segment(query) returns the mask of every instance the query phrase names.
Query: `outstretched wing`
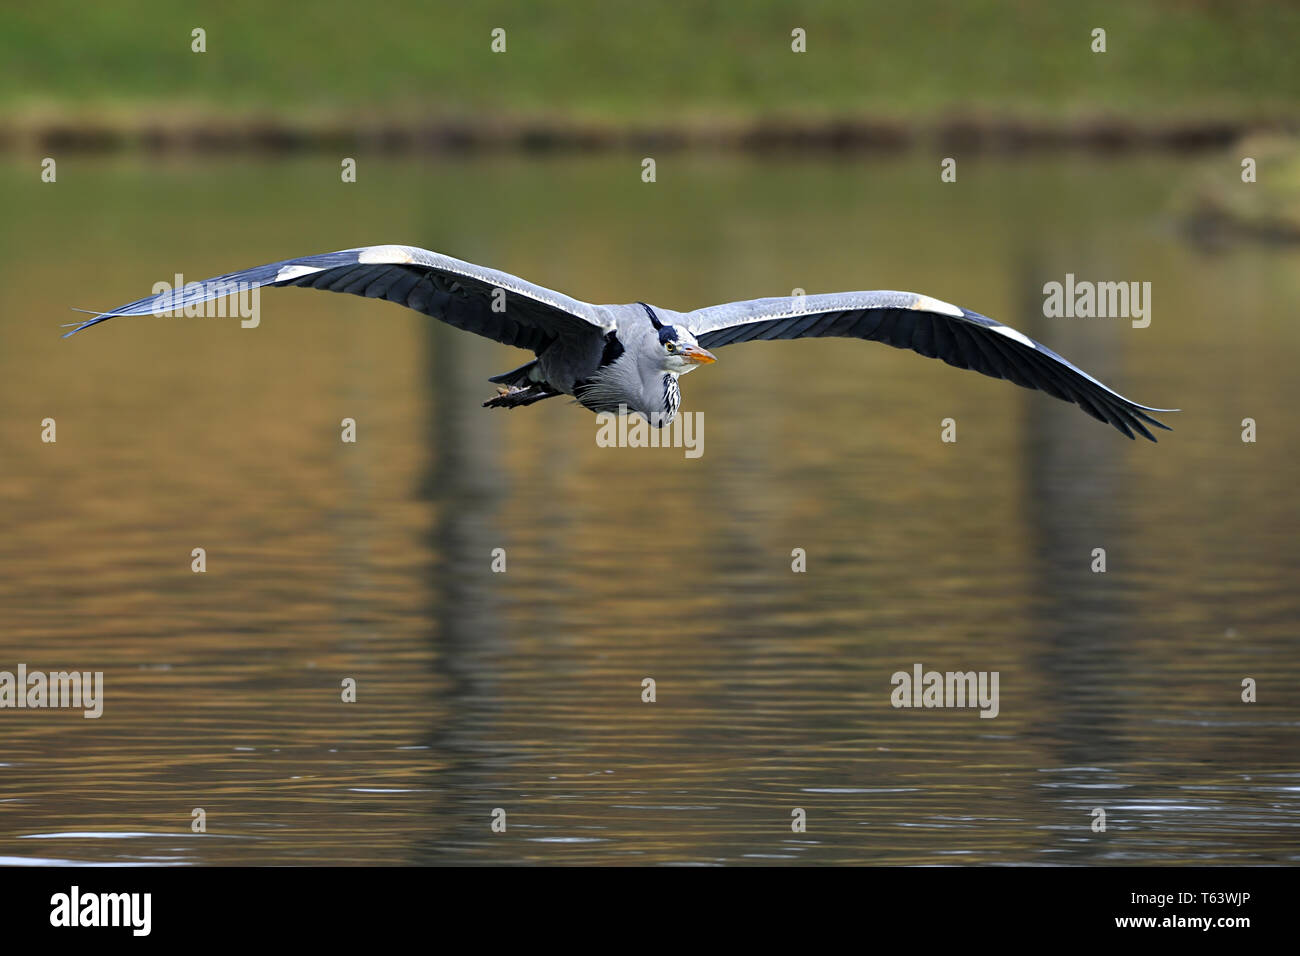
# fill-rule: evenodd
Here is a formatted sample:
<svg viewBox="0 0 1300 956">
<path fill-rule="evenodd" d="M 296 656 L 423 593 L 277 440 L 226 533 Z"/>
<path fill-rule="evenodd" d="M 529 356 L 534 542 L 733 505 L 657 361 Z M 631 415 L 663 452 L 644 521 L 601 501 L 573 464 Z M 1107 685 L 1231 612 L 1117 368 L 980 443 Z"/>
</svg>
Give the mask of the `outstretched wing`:
<svg viewBox="0 0 1300 956">
<path fill-rule="evenodd" d="M 386 299 L 442 320 L 454 326 L 508 344 L 540 352 L 556 338 L 569 334 L 608 331 L 607 314 L 597 307 L 504 273 L 411 246 L 380 245 L 285 260 L 209 279 L 140 300 L 90 318 L 64 335 L 70 335 L 117 316 L 142 316 L 176 311 L 233 293 L 262 286 L 300 286 Z"/>
<path fill-rule="evenodd" d="M 710 349 L 752 340 L 821 337 L 851 337 L 877 341 L 944 361 L 953 366 L 1007 380 L 1075 404 L 1093 417 L 1108 423 L 1132 439 L 1135 431 L 1152 441 L 1156 440 L 1144 423 L 1166 430 L 1170 428 L 1146 413 L 1178 411 L 1144 406 L 1126 399 L 1057 354 L 1014 329 L 979 314 L 926 296 L 890 290 L 748 300 L 699 309 L 689 314 L 687 324 L 703 347 Z"/>
</svg>

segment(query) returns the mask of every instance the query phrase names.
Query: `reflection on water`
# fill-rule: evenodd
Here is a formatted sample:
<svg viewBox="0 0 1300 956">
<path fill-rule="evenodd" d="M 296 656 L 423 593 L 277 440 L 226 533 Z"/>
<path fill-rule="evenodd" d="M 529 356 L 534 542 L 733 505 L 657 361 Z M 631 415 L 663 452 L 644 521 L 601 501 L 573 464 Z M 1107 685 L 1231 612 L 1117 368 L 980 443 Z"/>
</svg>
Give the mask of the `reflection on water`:
<svg viewBox="0 0 1300 956">
<path fill-rule="evenodd" d="M 969 162 L 960 185 L 940 185 L 928 160 L 792 163 L 676 158 L 647 186 L 634 159 L 379 164 L 345 187 L 329 161 L 199 166 L 67 159 L 54 186 L 11 170 L 0 190 L 7 216 L 0 238 L 0 668 L 103 670 L 106 712 L 95 722 L 70 711 L 0 710 L 0 862 L 275 863 L 603 862 L 635 863 L 1276 862 L 1300 860 L 1300 798 L 1294 427 L 1300 281 L 1295 252 L 1243 247 L 1209 258 L 1181 244 L 1166 212 L 1185 170 L 1175 160 Z M 490 375 L 518 364 L 521 355 L 381 302 L 293 290 L 266 292 L 258 330 L 227 320 L 121 320 L 64 343 L 55 334 L 68 306 L 110 307 L 182 272 L 191 279 L 296 254 L 388 241 L 410 241 L 512 271 L 594 301 L 646 300 L 677 308 L 794 289 L 899 288 L 923 291 L 1011 321 L 1141 402 L 1184 407 L 1158 446 L 1130 442 L 1060 402 L 873 344 L 828 341 L 737 346 L 684 383 L 684 408 L 705 413 L 705 453 L 597 447 L 595 417 L 559 399 L 509 413 L 481 410 Z M 1040 287 L 1065 276 L 1153 282 L 1153 324 L 1043 318 Z M 890 676 L 919 662 L 928 669 L 1000 671 L 1000 715 L 890 707 Z M 1259 703 L 1240 703 L 1242 678 L 1259 681 Z M 339 442 L 342 418 L 357 419 L 358 444 Z M 939 442 L 940 419 L 958 420 L 957 443 Z M 192 548 L 207 548 L 208 572 L 190 572 Z M 791 549 L 806 549 L 808 573 L 791 573 Z M 1239 441 L 1244 417 L 1258 422 L 1258 443 Z M 57 444 L 39 441 L 45 417 L 57 420 Z M 508 572 L 491 573 L 492 549 L 505 548 Z M 357 680 L 357 703 L 340 702 L 345 677 Z M 507 811 L 508 832 L 490 831 L 494 807 Z M 642 678 L 657 681 L 657 702 L 641 702 Z M 791 832 L 792 809 L 807 811 L 807 832 Z M 1107 573 L 1091 572 L 1093 549 L 1106 549 Z M 208 832 L 191 833 L 191 811 L 202 807 Z M 1107 833 L 1090 831 L 1096 807 L 1107 811 Z"/>
</svg>

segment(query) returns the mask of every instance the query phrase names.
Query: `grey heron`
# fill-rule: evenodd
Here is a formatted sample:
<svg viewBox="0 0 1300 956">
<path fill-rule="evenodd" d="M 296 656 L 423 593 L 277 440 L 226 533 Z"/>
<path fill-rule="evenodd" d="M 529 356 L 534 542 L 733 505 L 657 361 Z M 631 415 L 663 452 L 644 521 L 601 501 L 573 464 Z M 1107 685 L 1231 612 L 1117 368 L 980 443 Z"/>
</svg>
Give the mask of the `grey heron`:
<svg viewBox="0 0 1300 956">
<path fill-rule="evenodd" d="M 245 289 L 267 286 L 300 286 L 390 300 L 487 338 L 532 351 L 536 357 L 521 367 L 488 379 L 501 387 L 486 407 L 517 407 L 565 393 L 595 412 L 635 412 L 661 427 L 673 419 L 680 404 L 679 377 L 716 359 L 710 349 L 756 340 L 845 337 L 877 341 L 1036 390 L 1073 404 L 1132 439 L 1135 432 L 1155 442 L 1148 425 L 1169 430 L 1148 413 L 1178 411 L 1144 406 L 1127 399 L 1049 349 L 1016 330 L 980 314 L 924 295 L 892 291 L 868 291 L 767 298 L 727 303 L 683 313 L 638 302 L 624 305 L 593 305 L 504 273 L 412 246 L 378 245 L 285 260 L 227 274 L 141 299 L 80 322 L 67 336 L 117 316 L 140 316 L 180 310 Z"/>
</svg>

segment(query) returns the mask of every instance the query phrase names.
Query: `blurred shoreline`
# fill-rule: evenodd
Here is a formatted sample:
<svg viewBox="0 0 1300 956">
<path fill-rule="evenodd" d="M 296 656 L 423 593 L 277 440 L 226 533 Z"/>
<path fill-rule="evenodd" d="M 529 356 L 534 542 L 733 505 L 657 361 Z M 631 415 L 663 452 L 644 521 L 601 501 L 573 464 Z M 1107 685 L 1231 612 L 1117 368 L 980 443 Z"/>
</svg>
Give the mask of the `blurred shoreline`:
<svg viewBox="0 0 1300 956">
<path fill-rule="evenodd" d="M 1298 127 L 1295 119 L 1159 118 L 1142 119 L 1101 115 L 1056 119 L 1001 115 L 954 115 L 916 122 L 857 116 L 802 119 L 781 117 L 709 122 L 604 123 L 552 118 L 496 118 L 356 119 L 345 117 L 303 120 L 268 116 L 198 115 L 186 118 L 0 118 L 0 152 L 33 154 L 134 152 L 180 154 L 220 151 L 266 154 L 362 150 L 387 154 L 490 152 L 601 152 L 698 148 L 731 151 L 895 152 L 920 147 L 968 152 L 1009 153 L 1048 150 L 1103 152 L 1146 150 L 1185 152 L 1222 148 L 1249 134 L 1294 132 Z"/>
</svg>

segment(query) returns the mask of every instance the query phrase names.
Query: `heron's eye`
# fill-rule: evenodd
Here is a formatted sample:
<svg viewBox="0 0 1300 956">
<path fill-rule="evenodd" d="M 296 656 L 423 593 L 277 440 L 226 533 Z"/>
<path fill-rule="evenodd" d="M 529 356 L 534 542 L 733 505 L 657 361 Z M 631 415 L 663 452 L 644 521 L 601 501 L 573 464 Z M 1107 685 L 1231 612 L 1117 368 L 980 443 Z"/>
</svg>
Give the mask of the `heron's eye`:
<svg viewBox="0 0 1300 956">
<path fill-rule="evenodd" d="M 668 352 L 671 353 L 675 352 L 677 348 L 676 344 L 672 342 L 668 342 L 665 347 Z"/>
</svg>

